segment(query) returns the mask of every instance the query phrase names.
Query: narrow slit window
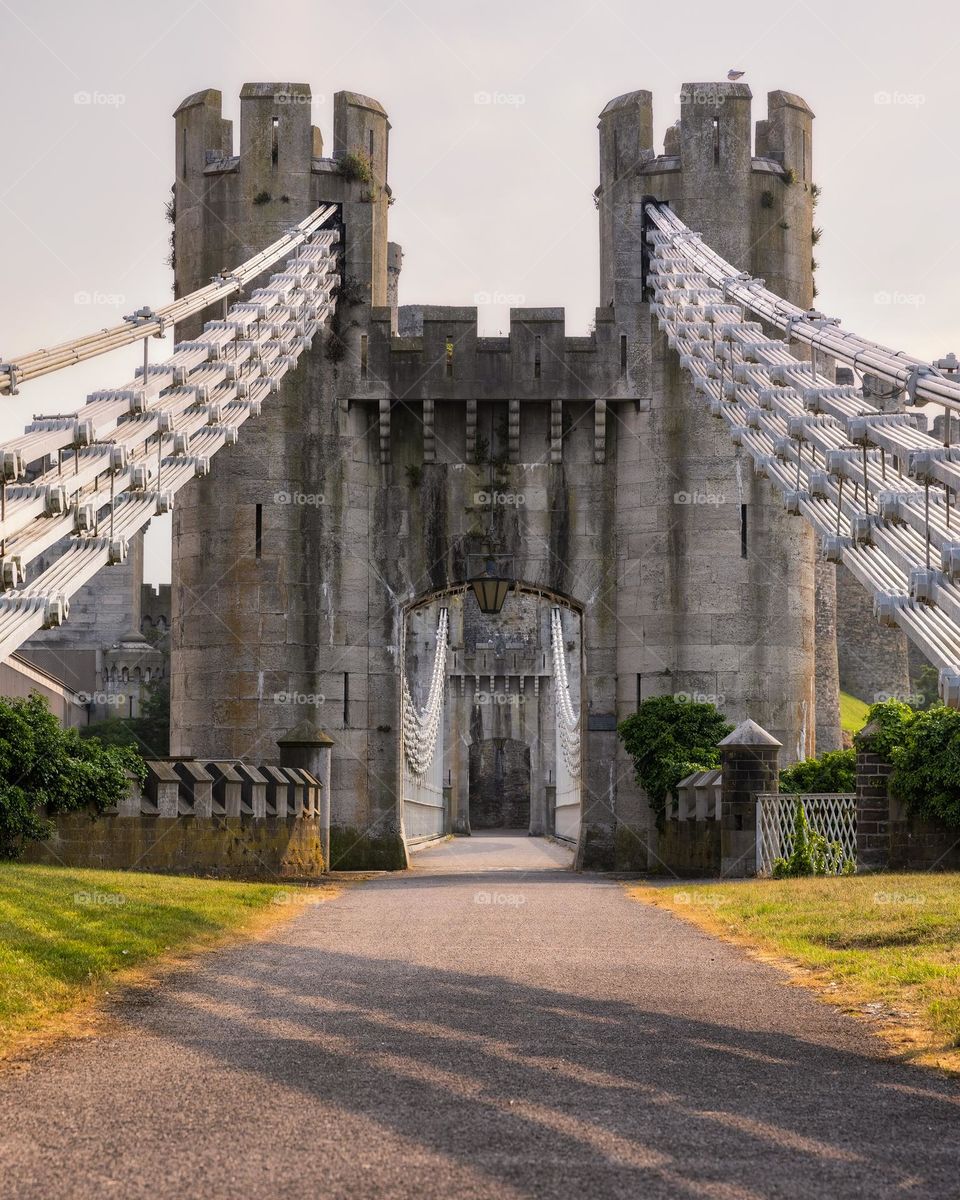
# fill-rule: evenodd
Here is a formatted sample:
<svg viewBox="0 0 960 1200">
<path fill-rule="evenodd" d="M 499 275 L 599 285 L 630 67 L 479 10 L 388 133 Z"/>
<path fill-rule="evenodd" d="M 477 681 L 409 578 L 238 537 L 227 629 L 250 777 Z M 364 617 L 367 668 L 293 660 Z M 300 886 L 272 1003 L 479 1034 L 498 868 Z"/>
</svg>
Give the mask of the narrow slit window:
<svg viewBox="0 0 960 1200">
<path fill-rule="evenodd" d="M 362 380 L 366 380 L 368 372 L 368 335 L 364 334 L 360 336 L 360 375 Z"/>
<path fill-rule="evenodd" d="M 374 132 L 372 128 L 368 130 L 368 156 L 372 162 L 374 155 Z"/>
<path fill-rule="evenodd" d="M 534 378 L 540 379 L 541 375 L 541 366 L 542 362 L 541 353 L 541 338 L 538 334 L 535 338 L 534 359 Z"/>
<path fill-rule="evenodd" d="M 636 707 L 639 708 L 642 701 L 642 674 L 637 673 L 636 678 Z"/>
<path fill-rule="evenodd" d="M 620 372 L 621 376 L 626 375 L 627 363 L 627 339 L 626 335 L 620 335 Z"/>
<path fill-rule="evenodd" d="M 748 535 L 747 522 L 747 504 L 741 504 L 740 509 L 740 548 L 741 558 L 746 559 L 748 555 L 748 548 L 747 539 Z"/>
<path fill-rule="evenodd" d="M 278 166 L 279 158 L 279 117 L 275 115 L 272 119 L 272 139 L 271 160 L 274 167 Z"/>
<path fill-rule="evenodd" d="M 181 178 L 185 180 L 187 177 L 187 130 L 183 127 L 181 138 Z"/>
<path fill-rule="evenodd" d="M 801 177 L 804 182 L 807 178 L 807 131 L 802 129 L 801 166 Z"/>
<path fill-rule="evenodd" d="M 618 141 L 618 137 L 616 129 L 613 130 L 613 177 L 616 182 L 619 176 L 619 162 Z"/>
<path fill-rule="evenodd" d="M 714 165 L 720 165 L 720 120 L 718 116 L 712 117 Z"/>
<path fill-rule="evenodd" d="M 349 727 L 349 672 L 343 672 L 343 723 L 344 727 Z"/>
<path fill-rule="evenodd" d="M 257 503 L 255 507 L 255 558 L 259 560 L 262 556 L 262 534 L 263 536 L 262 504 Z"/>
<path fill-rule="evenodd" d="M 454 354 L 454 350 L 453 335 L 449 333 L 445 335 L 445 374 L 446 378 L 453 378 Z"/>
</svg>

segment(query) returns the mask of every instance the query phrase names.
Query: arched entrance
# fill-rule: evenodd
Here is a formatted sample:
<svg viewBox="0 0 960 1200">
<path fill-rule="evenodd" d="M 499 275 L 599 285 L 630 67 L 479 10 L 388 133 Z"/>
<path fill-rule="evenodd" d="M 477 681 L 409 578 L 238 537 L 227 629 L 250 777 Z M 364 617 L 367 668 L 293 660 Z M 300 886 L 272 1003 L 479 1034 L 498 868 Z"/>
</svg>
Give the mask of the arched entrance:
<svg viewBox="0 0 960 1200">
<path fill-rule="evenodd" d="M 571 599 L 518 581 L 498 614 L 483 614 L 466 582 L 419 598 L 403 611 L 400 772 L 402 783 L 402 828 L 408 844 L 453 833 L 468 834 L 474 829 L 523 829 L 535 836 L 552 835 L 576 844 L 581 824 L 583 649 L 581 610 Z"/>
</svg>

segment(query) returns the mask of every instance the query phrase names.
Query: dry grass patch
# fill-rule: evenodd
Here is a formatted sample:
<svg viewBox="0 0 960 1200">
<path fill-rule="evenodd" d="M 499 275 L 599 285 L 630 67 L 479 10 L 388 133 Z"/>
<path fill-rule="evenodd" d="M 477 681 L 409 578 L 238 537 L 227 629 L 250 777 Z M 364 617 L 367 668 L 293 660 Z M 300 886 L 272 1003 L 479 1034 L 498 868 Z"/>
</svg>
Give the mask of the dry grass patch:
<svg viewBox="0 0 960 1200">
<path fill-rule="evenodd" d="M 757 956 L 786 968 L 795 982 L 814 988 L 826 999 L 874 1023 L 879 1033 L 901 1054 L 922 1063 L 960 1072 L 960 875 L 953 873 L 885 874 L 843 877 L 631 887 L 629 892 L 638 900 L 664 907 L 701 928 L 752 950 Z"/>
</svg>

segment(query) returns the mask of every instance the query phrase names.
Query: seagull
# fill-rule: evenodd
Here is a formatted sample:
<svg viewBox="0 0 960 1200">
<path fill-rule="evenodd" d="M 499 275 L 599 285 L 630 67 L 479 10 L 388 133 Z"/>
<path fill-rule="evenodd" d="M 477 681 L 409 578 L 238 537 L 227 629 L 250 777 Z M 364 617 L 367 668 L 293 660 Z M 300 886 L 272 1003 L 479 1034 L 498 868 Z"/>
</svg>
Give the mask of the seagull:
<svg viewBox="0 0 960 1200">
<path fill-rule="evenodd" d="M 732 82 L 741 79 L 746 72 L 741 70 L 730 69 L 727 74 L 727 79 Z"/>
</svg>

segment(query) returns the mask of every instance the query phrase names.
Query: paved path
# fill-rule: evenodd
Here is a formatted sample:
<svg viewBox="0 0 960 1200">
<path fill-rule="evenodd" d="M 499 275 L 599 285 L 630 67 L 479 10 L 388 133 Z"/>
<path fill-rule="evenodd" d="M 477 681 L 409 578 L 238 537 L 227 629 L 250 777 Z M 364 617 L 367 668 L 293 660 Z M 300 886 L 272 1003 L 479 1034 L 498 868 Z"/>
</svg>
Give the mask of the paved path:
<svg viewBox="0 0 960 1200">
<path fill-rule="evenodd" d="M 485 831 L 469 837 L 457 837 L 415 850 L 411 857 L 414 870 L 435 873 L 457 873 L 509 871 L 525 873 L 535 871 L 567 869 L 572 866 L 575 851 L 561 843 L 516 832 Z"/>
<path fill-rule="evenodd" d="M 960 1089 L 930 1074 L 890 1064 L 860 1024 L 781 982 L 780 975 L 658 910 L 639 905 L 614 881 L 552 869 L 501 871 L 513 858 L 506 842 L 474 847 L 442 846 L 420 853 L 408 875 L 377 878 L 301 915 L 265 940 L 212 955 L 167 983 L 158 996 L 120 1007 L 116 1029 L 94 1041 L 65 1045 L 38 1058 L 26 1075 L 0 1074 L 0 1192 L 6 1200 L 68 1198 L 366 1198 L 661 1197 L 957 1197 Z M 560 852 L 524 838 L 516 862 Z M 476 870 L 450 874 L 451 859 L 465 853 Z"/>
</svg>

